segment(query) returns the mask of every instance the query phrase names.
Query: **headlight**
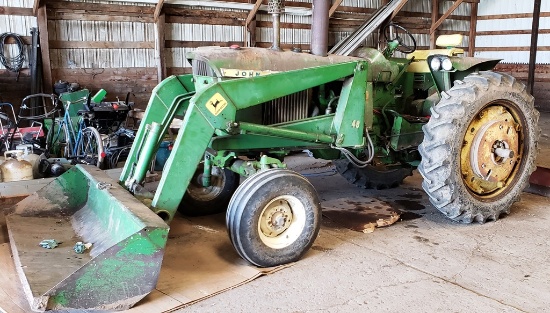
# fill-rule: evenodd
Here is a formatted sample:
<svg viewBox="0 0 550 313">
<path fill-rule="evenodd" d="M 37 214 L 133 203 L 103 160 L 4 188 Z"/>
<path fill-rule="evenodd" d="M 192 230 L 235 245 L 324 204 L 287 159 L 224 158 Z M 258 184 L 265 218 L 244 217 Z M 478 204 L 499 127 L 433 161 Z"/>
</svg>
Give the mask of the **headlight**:
<svg viewBox="0 0 550 313">
<path fill-rule="evenodd" d="M 450 71 L 454 68 L 453 67 L 451 60 L 448 58 L 443 58 L 442 63 L 441 61 L 441 65 L 444 71 Z"/>
<path fill-rule="evenodd" d="M 441 60 L 437 57 L 433 57 L 430 63 L 430 66 L 433 71 L 437 71 L 441 69 Z"/>
</svg>

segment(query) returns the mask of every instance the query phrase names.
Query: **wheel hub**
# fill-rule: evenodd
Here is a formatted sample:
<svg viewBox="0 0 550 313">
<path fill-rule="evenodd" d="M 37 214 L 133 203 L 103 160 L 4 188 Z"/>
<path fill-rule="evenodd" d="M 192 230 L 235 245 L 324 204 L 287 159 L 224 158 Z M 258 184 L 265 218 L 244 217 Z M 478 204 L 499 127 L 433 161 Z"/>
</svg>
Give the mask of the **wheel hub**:
<svg viewBox="0 0 550 313">
<path fill-rule="evenodd" d="M 291 208 L 289 204 L 286 200 L 280 199 L 279 200 L 271 203 L 264 211 L 261 217 L 260 222 L 260 229 L 263 234 L 267 237 L 275 237 L 279 235 L 285 231 L 289 227 L 292 222 L 293 215 Z"/>
<path fill-rule="evenodd" d="M 194 198 L 199 199 L 206 201 L 216 198 L 219 194 L 223 192 L 224 182 L 225 184 L 223 170 L 217 167 L 213 167 L 211 173 L 210 184 L 208 187 L 204 187 L 202 184 L 203 179 L 202 166 L 192 179 L 192 180 L 188 187 L 187 192 L 191 194 Z"/>
<path fill-rule="evenodd" d="M 461 162 L 462 176 L 467 186 L 473 191 L 481 195 L 485 195 L 505 186 L 507 181 L 511 178 L 517 163 L 521 159 L 520 150 L 520 135 L 521 125 L 515 122 L 514 117 L 504 106 L 491 106 L 481 111 L 470 124 L 464 139 L 461 155 Z"/>
</svg>

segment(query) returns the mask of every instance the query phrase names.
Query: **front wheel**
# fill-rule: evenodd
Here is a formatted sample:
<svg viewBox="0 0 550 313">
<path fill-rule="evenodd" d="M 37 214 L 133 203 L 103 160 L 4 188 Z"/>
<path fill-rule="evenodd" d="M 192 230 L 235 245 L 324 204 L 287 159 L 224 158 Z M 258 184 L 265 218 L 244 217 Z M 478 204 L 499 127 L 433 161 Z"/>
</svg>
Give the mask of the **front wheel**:
<svg viewBox="0 0 550 313">
<path fill-rule="evenodd" d="M 185 215 L 192 216 L 198 216 L 225 212 L 232 196 L 239 185 L 240 175 L 230 170 L 214 166 L 211 171 L 210 186 L 204 188 L 202 181 L 205 166 L 201 163 L 197 169 L 189 184 L 185 194 L 179 207 L 178 211 Z"/>
<path fill-rule="evenodd" d="M 508 75 L 492 72 L 482 72 L 468 76 L 462 81 L 456 81 L 455 86 L 443 95 L 443 99 L 433 108 L 430 120 L 423 128 L 424 140 L 419 149 L 422 159 L 418 169 L 424 179 L 422 186 L 434 206 L 453 220 L 465 223 L 476 221 L 482 223 L 489 219 L 496 220 L 502 214 L 509 213 L 511 205 L 518 200 L 523 189 L 527 186 L 530 175 L 534 169 L 539 132 L 538 123 L 539 114 L 534 107 L 534 98 L 526 92 L 524 85 Z"/>
<path fill-rule="evenodd" d="M 92 127 L 87 127 L 82 130 L 80 137 L 77 142 L 76 160 L 79 163 L 94 165 L 101 168 L 103 164 L 103 162 L 105 155 L 102 139 L 99 133 L 96 128 Z"/>
<path fill-rule="evenodd" d="M 257 266 L 266 267 L 275 266 L 296 261 L 311 247 L 319 231 L 321 215 L 321 207 L 316 191 L 307 179 L 295 172 L 284 169 L 270 169 L 256 174 L 250 177 L 241 184 L 231 199 L 226 216 L 226 223 L 229 235 L 234 247 L 241 257 Z"/>
</svg>

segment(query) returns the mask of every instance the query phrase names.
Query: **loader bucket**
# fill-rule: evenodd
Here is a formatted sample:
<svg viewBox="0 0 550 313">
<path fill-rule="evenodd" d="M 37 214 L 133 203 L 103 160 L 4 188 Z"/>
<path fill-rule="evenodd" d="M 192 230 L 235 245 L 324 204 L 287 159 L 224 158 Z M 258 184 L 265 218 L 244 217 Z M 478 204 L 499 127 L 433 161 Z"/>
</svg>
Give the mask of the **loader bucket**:
<svg viewBox="0 0 550 313">
<path fill-rule="evenodd" d="M 158 278 L 169 228 L 166 223 L 104 172 L 95 167 L 78 165 L 7 210 L 6 219 L 14 261 L 25 292 L 34 311 L 65 309 L 122 310 L 129 308 L 155 288 Z M 72 249 L 77 242 L 92 243 L 91 248 L 80 255 Z M 56 248 L 46 249 L 38 245 L 43 239 L 54 239 L 61 243 Z"/>
</svg>

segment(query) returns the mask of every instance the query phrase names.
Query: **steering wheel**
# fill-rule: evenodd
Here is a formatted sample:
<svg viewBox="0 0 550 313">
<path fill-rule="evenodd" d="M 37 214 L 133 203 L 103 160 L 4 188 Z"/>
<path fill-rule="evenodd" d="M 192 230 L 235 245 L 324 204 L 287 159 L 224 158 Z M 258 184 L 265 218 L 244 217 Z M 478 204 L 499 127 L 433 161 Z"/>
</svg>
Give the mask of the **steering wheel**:
<svg viewBox="0 0 550 313">
<path fill-rule="evenodd" d="M 407 54 L 411 53 L 415 51 L 417 46 L 416 41 L 410 32 L 403 27 L 399 25 L 392 23 L 388 23 L 383 29 L 384 39 L 388 42 L 397 41 L 399 45 L 396 49 L 401 52 Z"/>
</svg>

